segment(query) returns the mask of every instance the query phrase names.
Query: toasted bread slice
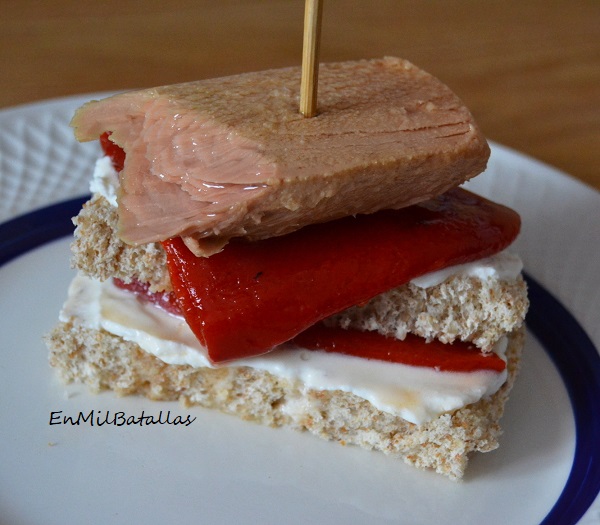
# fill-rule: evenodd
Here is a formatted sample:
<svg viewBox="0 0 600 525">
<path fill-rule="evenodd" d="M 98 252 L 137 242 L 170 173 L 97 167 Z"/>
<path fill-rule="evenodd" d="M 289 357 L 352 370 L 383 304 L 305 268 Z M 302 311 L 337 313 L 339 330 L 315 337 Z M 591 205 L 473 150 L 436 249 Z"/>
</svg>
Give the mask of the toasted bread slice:
<svg viewBox="0 0 600 525">
<path fill-rule="evenodd" d="M 419 468 L 432 469 L 454 480 L 462 478 L 471 452 L 489 452 L 498 447 L 498 438 L 501 432 L 499 422 L 518 370 L 524 337 L 522 328 L 510 334 L 507 352 L 508 378 L 502 388 L 490 397 L 451 413 L 446 413 L 420 426 L 379 410 L 366 400 L 348 392 L 307 390 L 300 381 L 293 382 L 267 372 L 244 367 L 212 368 L 195 368 L 188 365 L 170 365 L 147 353 L 134 343 L 126 341 L 101 329 L 95 330 L 79 325 L 73 320 L 58 325 L 47 338 L 51 365 L 57 369 L 63 380 L 85 383 L 95 391 L 110 389 L 121 395 L 142 395 L 154 400 L 179 400 L 189 406 L 195 405 L 218 410 L 249 420 L 272 426 L 285 426 L 308 431 L 322 438 L 380 451 L 403 460 Z"/>
</svg>

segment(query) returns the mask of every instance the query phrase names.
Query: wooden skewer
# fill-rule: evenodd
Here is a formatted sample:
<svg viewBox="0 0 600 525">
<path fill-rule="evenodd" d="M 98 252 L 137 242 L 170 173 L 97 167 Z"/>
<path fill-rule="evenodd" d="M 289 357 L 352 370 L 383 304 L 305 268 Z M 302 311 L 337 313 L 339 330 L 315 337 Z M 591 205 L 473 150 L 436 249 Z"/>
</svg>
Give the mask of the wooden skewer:
<svg viewBox="0 0 600 525">
<path fill-rule="evenodd" d="M 312 117 L 316 115 L 317 111 L 317 99 L 319 56 L 321 26 L 322 10 L 322 0 L 305 0 L 304 34 L 303 41 L 302 75 L 301 80 L 300 105 L 300 112 L 306 117 Z"/>
</svg>

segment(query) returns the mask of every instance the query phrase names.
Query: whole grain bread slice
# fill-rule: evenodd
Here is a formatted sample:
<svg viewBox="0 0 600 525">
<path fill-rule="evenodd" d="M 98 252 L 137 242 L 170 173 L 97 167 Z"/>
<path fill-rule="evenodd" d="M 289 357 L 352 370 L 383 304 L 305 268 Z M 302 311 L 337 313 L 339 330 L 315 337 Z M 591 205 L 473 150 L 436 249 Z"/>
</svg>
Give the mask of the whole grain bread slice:
<svg viewBox="0 0 600 525">
<path fill-rule="evenodd" d="M 272 426 L 285 426 L 308 431 L 324 439 L 380 451 L 422 469 L 432 469 L 454 480 L 462 479 L 470 454 L 475 451 L 488 452 L 498 447 L 498 438 L 501 433 L 499 422 L 519 368 L 520 356 L 524 338 L 524 329 L 517 329 L 507 337 L 508 379 L 497 393 L 452 413 L 446 413 L 427 423 L 416 425 L 394 415 L 380 411 L 367 401 L 353 394 L 340 391 L 319 391 L 305 388 L 303 384 L 245 367 L 211 368 L 196 368 L 186 365 L 170 365 L 147 353 L 134 343 L 126 341 L 105 331 L 86 328 L 72 319 L 58 324 L 46 339 L 50 352 L 50 363 L 66 382 L 82 382 L 95 391 L 110 389 L 121 395 L 141 395 L 153 400 L 178 400 L 186 405 L 216 409 L 245 419 Z"/>
</svg>

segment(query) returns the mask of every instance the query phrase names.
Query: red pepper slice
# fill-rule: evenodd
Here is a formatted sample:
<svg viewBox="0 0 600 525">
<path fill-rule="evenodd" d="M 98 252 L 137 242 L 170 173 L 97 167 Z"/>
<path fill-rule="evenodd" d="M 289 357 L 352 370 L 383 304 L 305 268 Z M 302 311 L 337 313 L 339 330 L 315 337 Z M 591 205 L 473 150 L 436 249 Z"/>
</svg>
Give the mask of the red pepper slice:
<svg viewBox="0 0 600 525">
<path fill-rule="evenodd" d="M 127 283 L 122 280 L 117 278 L 113 278 L 113 282 L 117 287 L 133 293 L 144 301 L 150 302 L 168 312 L 174 315 L 181 316 L 181 311 L 177 302 L 176 298 L 173 293 L 167 292 L 151 292 L 149 284 L 134 280 Z"/>
<path fill-rule="evenodd" d="M 507 367 L 505 361 L 495 354 L 483 354 L 473 344 L 457 341 L 452 344 L 445 344 L 437 340 L 429 342 L 422 338 L 409 333 L 404 341 L 388 338 L 376 332 L 363 332 L 335 327 L 327 327 L 320 323 L 309 328 L 294 338 L 293 342 L 303 348 L 323 351 L 414 366 L 429 367 L 440 371 L 457 372 L 472 372 L 482 370 L 501 372 Z"/>
<path fill-rule="evenodd" d="M 109 137 L 111 132 L 104 132 L 100 137 L 100 144 L 103 151 L 105 155 L 110 157 L 112 161 L 113 166 L 118 173 L 123 170 L 126 155 L 124 150 L 119 146 L 111 141 Z"/>
<path fill-rule="evenodd" d="M 182 312 L 193 332 L 207 349 L 210 359 L 217 363 L 266 353 L 277 345 L 290 340 L 310 326 L 331 315 L 429 272 L 494 254 L 508 246 L 519 233 L 520 219 L 516 212 L 461 189 L 456 189 L 423 203 L 399 210 L 386 210 L 370 215 L 349 217 L 323 224 L 309 226 L 287 235 L 254 242 L 233 239 L 223 251 L 208 258 L 196 258 L 178 237 L 162 242 L 167 253 L 170 276 Z"/>
<path fill-rule="evenodd" d="M 317 322 L 291 341 L 303 349 L 345 354 L 361 358 L 379 360 L 413 366 L 433 368 L 440 371 L 459 372 L 471 372 L 485 370 L 499 372 L 504 370 L 506 366 L 505 362 L 495 354 L 484 355 L 478 348 L 469 343 L 457 341 L 451 344 L 445 344 L 437 340 L 429 342 L 422 338 L 409 333 L 403 341 L 386 337 L 376 332 L 366 332 L 338 327 L 329 327 Z M 135 294 L 144 301 L 148 301 L 174 315 L 182 315 L 173 293 L 165 292 L 150 292 L 149 285 L 135 280 L 130 283 L 126 283 L 119 279 L 113 277 L 114 285 Z"/>
</svg>

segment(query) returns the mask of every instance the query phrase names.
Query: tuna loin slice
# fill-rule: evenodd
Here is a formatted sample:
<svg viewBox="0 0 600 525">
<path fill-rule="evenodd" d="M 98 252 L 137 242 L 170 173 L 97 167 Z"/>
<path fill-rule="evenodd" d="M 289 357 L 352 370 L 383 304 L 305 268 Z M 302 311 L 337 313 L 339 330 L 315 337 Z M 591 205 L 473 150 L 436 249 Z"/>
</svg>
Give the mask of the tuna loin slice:
<svg viewBox="0 0 600 525">
<path fill-rule="evenodd" d="M 142 244 L 179 236 L 194 240 L 196 254 L 210 255 L 233 237 L 259 239 L 288 233 L 306 225 L 387 208 L 400 208 L 434 197 L 482 172 L 486 164 L 490 149 L 466 107 L 443 83 L 406 61 L 395 58 L 323 64 L 319 74 L 319 115 L 305 119 L 299 112 L 300 68 L 287 68 L 180 84 L 126 93 L 88 103 L 78 110 L 72 122 L 78 140 L 95 140 L 105 131 L 112 132 L 111 139 L 126 151 L 125 167 L 120 175 L 119 216 L 119 236 L 130 244 Z"/>
</svg>

